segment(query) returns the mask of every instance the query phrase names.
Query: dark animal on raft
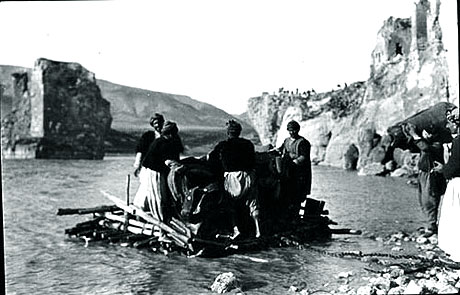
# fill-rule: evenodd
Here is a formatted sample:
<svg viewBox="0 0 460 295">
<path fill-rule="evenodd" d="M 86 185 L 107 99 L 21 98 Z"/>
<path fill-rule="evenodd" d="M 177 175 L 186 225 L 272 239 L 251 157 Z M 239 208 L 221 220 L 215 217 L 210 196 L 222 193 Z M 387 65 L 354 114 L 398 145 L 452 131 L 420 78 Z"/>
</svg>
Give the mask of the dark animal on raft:
<svg viewBox="0 0 460 295">
<path fill-rule="evenodd" d="M 231 236 L 232 230 L 228 216 L 229 212 L 224 191 L 217 177 L 203 159 L 185 158 L 178 162 L 171 162 L 168 178 L 168 185 L 172 195 L 176 215 L 167 224 L 160 221 L 148 213 L 130 203 L 105 192 L 102 192 L 116 205 L 82 209 L 59 209 L 58 215 L 75 214 L 94 214 L 93 219 L 65 231 L 69 236 L 83 238 L 86 242 L 93 241 L 125 242 L 136 247 L 148 247 L 155 250 L 161 249 L 165 252 L 177 250 L 188 255 L 219 256 L 237 252 L 273 247 L 298 245 L 316 240 L 329 239 L 333 233 L 342 234 L 359 234 L 359 232 L 346 229 L 332 230 L 328 225 L 336 223 L 327 218 L 328 211 L 324 210 L 325 202 L 307 198 L 303 216 L 288 216 L 279 210 L 279 204 L 289 199 L 280 194 L 279 173 L 276 168 L 276 155 L 266 152 L 256 154 L 256 170 L 264 232 L 264 237 L 252 239 L 254 230 L 252 221 L 243 219 L 249 215 L 241 213 L 240 225 L 243 230 L 241 235 L 235 239 Z M 166 233 L 166 240 L 160 239 L 158 228 Z"/>
</svg>

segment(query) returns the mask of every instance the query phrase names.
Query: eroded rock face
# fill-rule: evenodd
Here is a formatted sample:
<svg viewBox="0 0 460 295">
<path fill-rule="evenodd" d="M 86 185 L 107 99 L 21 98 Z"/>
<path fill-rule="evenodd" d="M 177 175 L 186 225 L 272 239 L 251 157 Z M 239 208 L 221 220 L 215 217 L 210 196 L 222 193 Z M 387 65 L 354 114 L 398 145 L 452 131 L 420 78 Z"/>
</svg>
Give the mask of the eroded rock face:
<svg viewBox="0 0 460 295">
<path fill-rule="evenodd" d="M 102 159 L 104 155 L 104 137 L 111 127 L 110 103 L 102 98 L 99 87 L 97 86 L 94 74 L 88 71 L 79 64 L 59 62 L 43 59 L 38 59 L 30 77 L 25 73 L 18 73 L 13 75 L 15 88 L 15 94 L 12 113 L 2 121 L 2 155 L 6 158 L 40 158 L 81 159 Z"/>
<path fill-rule="evenodd" d="M 314 94 L 307 96 L 288 96 L 283 92 L 261 98 L 250 98 L 248 113 L 263 143 L 279 145 L 287 135 L 285 128 L 288 121 L 292 119 L 298 120 L 301 126 L 300 134 L 310 140 L 312 147 L 312 158 L 324 164 L 337 167 L 350 167 L 349 148 L 353 145 L 358 148 L 359 160 L 357 165 L 359 169 L 373 163 L 386 164 L 381 162 L 387 158 L 389 144 L 387 129 L 397 123 L 440 102 L 451 102 L 458 105 L 458 97 L 455 88 L 459 85 L 450 85 L 449 69 L 446 60 L 446 52 L 443 45 L 440 22 L 441 0 L 420 0 L 414 7 L 414 12 L 410 19 L 395 19 L 391 17 L 386 21 L 378 33 L 376 46 L 372 53 L 371 75 L 366 82 L 358 82 L 331 92 Z M 364 138 L 359 135 L 368 130 L 370 138 Z"/>
<path fill-rule="evenodd" d="M 334 139 L 334 134 L 345 134 L 340 131 L 348 132 L 347 123 L 341 124 L 336 124 L 336 122 L 346 122 L 353 124 L 349 119 L 352 115 L 359 107 L 364 95 L 365 89 L 362 82 L 357 82 L 342 89 L 325 93 L 317 94 L 311 94 L 307 96 L 286 96 L 281 93 L 277 96 L 272 96 L 271 101 L 280 101 L 276 104 L 283 105 L 283 108 L 277 111 L 276 116 L 266 117 L 271 113 L 259 114 L 255 112 L 256 108 L 252 107 L 248 113 L 253 113 L 252 120 L 263 126 L 264 119 L 273 122 L 279 122 L 278 132 L 273 134 L 268 137 L 259 134 L 261 141 L 266 142 L 280 146 L 285 138 L 289 136 L 287 129 L 287 124 L 290 120 L 294 120 L 298 121 L 301 127 L 299 134 L 309 140 L 311 144 L 311 158 L 313 163 L 317 163 L 324 162 L 331 153 L 327 149 L 336 147 L 333 143 Z M 340 153 L 340 158 L 343 159 L 343 154 L 348 146 L 353 143 L 352 138 L 350 141 L 341 143 L 344 148 L 343 153 Z M 285 106 L 284 101 L 289 101 L 289 105 Z M 264 134 L 269 133 L 266 129 Z M 344 136 L 347 140 L 351 138 Z"/>
</svg>

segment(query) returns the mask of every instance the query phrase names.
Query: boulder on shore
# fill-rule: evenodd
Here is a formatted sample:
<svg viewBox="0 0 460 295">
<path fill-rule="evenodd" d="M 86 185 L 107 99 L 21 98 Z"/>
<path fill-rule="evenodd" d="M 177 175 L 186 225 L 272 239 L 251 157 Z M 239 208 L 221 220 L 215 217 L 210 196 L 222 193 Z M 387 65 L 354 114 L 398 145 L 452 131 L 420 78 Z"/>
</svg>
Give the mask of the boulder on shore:
<svg viewBox="0 0 460 295">
<path fill-rule="evenodd" d="M 222 273 L 217 276 L 211 287 L 211 291 L 218 293 L 225 293 L 230 291 L 234 289 L 240 288 L 240 284 L 235 275 L 231 272 L 225 272 L 227 273 Z"/>
</svg>

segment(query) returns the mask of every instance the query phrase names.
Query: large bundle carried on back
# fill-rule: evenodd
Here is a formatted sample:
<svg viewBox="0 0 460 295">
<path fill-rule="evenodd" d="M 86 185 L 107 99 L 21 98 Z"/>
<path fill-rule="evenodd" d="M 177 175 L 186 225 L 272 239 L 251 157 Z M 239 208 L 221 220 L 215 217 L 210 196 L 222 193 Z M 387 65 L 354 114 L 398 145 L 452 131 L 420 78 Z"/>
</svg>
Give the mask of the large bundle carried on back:
<svg viewBox="0 0 460 295">
<path fill-rule="evenodd" d="M 421 136 L 423 129 L 435 136 L 437 141 L 444 143 L 452 142 L 452 138 L 450 133 L 446 126 L 447 121 L 446 116 L 446 112 L 455 108 L 454 104 L 446 102 L 440 102 L 431 107 L 421 111 L 406 119 L 392 126 L 387 129 L 388 134 L 392 136 L 393 140 L 393 147 L 404 149 L 415 149 L 414 145 L 409 142 L 408 139 L 403 130 L 403 126 L 408 123 L 415 125 L 417 133 Z"/>
</svg>

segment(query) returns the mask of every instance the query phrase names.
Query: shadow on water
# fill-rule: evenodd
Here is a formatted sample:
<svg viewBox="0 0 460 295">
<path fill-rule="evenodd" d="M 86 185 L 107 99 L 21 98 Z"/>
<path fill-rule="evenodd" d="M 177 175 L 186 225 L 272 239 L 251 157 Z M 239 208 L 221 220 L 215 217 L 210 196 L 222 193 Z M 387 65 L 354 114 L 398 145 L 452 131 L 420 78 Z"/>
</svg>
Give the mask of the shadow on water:
<svg viewBox="0 0 460 295">
<path fill-rule="evenodd" d="M 132 157 L 117 157 L 99 161 L 68 161 L 50 160 L 4 161 L 2 179 L 3 197 L 5 249 L 6 287 L 9 294 L 29 293 L 32 289 L 34 294 L 142 294 L 159 292 L 163 294 L 211 294 L 210 286 L 218 274 L 230 271 L 243 281 L 243 290 L 253 294 L 285 294 L 290 286 L 306 286 L 311 290 L 331 288 L 338 272 L 345 271 L 363 272 L 363 265 L 360 261 L 323 255 L 310 249 L 278 248 L 215 259 L 207 258 L 189 258 L 178 255 L 165 256 L 152 253 L 147 249 L 140 250 L 107 244 L 90 244 L 85 247 L 85 242 L 70 240 L 65 237 L 63 230 L 87 219 L 91 216 L 55 216 L 58 208 L 90 207 L 111 204 L 99 191 L 104 190 L 121 197 L 125 196 L 126 174 L 132 174 Z M 404 180 L 378 177 L 359 177 L 354 173 L 332 168 L 317 166 L 313 168 L 313 198 L 324 200 L 331 219 L 339 223 L 336 227 L 364 230 L 365 234 L 386 235 L 400 230 L 413 231 L 421 224 L 422 218 L 418 208 L 415 189 L 406 185 Z M 334 235 L 329 242 L 315 243 L 309 246 L 330 251 L 360 250 L 364 252 L 372 252 L 386 247 L 364 236 Z M 134 196 L 139 182 L 133 176 L 129 195 Z"/>
</svg>

